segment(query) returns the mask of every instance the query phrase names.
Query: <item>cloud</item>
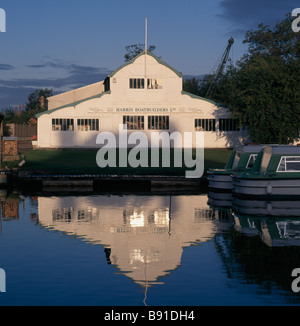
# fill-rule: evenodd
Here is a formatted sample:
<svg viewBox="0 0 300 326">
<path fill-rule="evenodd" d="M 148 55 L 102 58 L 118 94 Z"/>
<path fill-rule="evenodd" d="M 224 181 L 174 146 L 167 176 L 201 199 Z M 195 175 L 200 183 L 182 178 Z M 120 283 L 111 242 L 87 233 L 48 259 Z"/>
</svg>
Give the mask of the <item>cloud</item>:
<svg viewBox="0 0 300 326">
<path fill-rule="evenodd" d="M 19 77 L 8 78 L 7 73 L 5 79 L 0 79 L 0 109 L 13 105 L 25 103 L 29 95 L 34 89 L 45 88 L 53 89 L 53 93 L 55 94 L 81 87 L 104 80 L 111 71 L 110 69 L 81 65 L 65 62 L 61 60 L 50 60 L 48 61 L 26 66 L 26 77 Z M 0 64 L 0 69 L 10 70 L 15 68 L 13 66 Z M 42 71 L 38 74 L 34 73 L 34 71 Z M 42 78 L 38 77 L 42 74 Z"/>
<path fill-rule="evenodd" d="M 299 1 L 293 0 L 278 1 L 270 0 L 253 0 L 249 1 L 239 0 L 222 0 L 220 3 L 221 14 L 216 15 L 226 21 L 234 32 L 239 34 L 256 27 L 261 23 L 271 26 L 275 24 L 275 23 L 284 19 L 286 14 L 291 13 L 293 9 L 299 7 Z"/>
<path fill-rule="evenodd" d="M 27 100 L 29 93 L 35 89 L 27 88 L 22 86 L 18 87 L 12 87 L 0 86 L 0 109 L 9 108 L 7 107 L 23 104 L 25 104 L 26 98 Z"/>
<path fill-rule="evenodd" d="M 50 84 L 55 88 L 59 88 L 65 85 L 73 85 L 79 87 L 97 82 L 102 80 L 112 71 L 105 68 L 101 68 L 90 66 L 80 65 L 64 62 L 60 60 L 55 60 L 53 61 L 48 61 L 41 64 L 31 65 L 27 65 L 28 68 L 39 69 L 51 68 L 52 69 L 59 69 L 60 73 L 64 71 L 67 75 L 67 77 L 58 78 L 41 81 L 42 84 L 46 83 Z M 33 80 L 23 80 L 30 84 Z"/>
<path fill-rule="evenodd" d="M 15 69 L 15 67 L 11 65 L 7 64 L 0 64 L 0 70 L 11 70 Z"/>
<path fill-rule="evenodd" d="M 25 67 L 32 68 L 44 68 L 47 66 L 43 64 L 38 64 L 36 65 L 28 65 Z"/>
</svg>

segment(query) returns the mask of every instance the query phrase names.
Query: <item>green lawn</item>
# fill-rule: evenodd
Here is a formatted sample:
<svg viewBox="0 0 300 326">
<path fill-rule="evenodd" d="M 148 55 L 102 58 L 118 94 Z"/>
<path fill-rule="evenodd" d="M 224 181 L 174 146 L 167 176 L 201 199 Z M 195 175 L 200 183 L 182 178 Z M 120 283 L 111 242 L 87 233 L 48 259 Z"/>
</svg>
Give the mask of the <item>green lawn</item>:
<svg viewBox="0 0 300 326">
<path fill-rule="evenodd" d="M 175 175 L 183 175 L 187 169 L 187 167 L 177 168 L 173 167 L 173 162 L 171 162 L 171 168 L 165 168 L 161 167 L 157 168 L 146 167 L 130 168 L 98 168 L 96 161 L 96 155 L 98 150 L 78 150 L 67 149 L 63 150 L 30 150 L 25 152 L 25 165 L 19 169 L 26 170 L 40 170 L 59 173 L 86 173 L 109 174 L 142 174 Z M 205 171 L 206 171 L 210 168 L 223 168 L 228 160 L 232 150 L 224 149 L 205 149 L 204 159 Z M 12 167 L 17 165 L 17 162 L 9 162 L 8 166 Z M 171 150 L 171 158 L 173 158 L 173 153 Z M 194 166 L 191 170 L 195 170 Z"/>
</svg>

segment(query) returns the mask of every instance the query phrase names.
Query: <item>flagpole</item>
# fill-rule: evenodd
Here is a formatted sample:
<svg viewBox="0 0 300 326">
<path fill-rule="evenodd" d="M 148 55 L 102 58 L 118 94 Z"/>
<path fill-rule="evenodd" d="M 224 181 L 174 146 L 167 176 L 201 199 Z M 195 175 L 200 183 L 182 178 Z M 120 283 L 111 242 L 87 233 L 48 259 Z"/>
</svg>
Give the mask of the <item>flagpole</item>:
<svg viewBox="0 0 300 326">
<path fill-rule="evenodd" d="M 145 23 L 145 79 L 146 77 L 147 72 L 146 68 L 146 64 L 147 65 L 146 63 L 147 49 L 148 45 L 147 47 L 148 39 L 148 27 L 147 29 L 148 21 L 146 16 Z"/>
</svg>

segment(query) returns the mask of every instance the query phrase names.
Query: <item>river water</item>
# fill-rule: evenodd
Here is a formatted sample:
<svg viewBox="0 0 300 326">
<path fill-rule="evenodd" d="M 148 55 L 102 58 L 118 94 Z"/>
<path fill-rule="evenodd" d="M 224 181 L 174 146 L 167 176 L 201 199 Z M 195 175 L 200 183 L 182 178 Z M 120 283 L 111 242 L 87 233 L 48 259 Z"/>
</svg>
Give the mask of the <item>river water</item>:
<svg viewBox="0 0 300 326">
<path fill-rule="evenodd" d="M 0 266 L 5 273 L 6 278 L 1 280 L 0 306 L 28 305 L 47 305 L 64 306 L 68 305 L 127 306 L 160 306 L 249 305 L 298 305 L 300 301 L 297 278 L 292 276 L 293 269 L 300 268 L 300 205 L 298 201 L 264 202 L 233 202 L 229 195 L 211 194 L 106 194 L 39 194 L 3 193 L 1 197 Z"/>
</svg>

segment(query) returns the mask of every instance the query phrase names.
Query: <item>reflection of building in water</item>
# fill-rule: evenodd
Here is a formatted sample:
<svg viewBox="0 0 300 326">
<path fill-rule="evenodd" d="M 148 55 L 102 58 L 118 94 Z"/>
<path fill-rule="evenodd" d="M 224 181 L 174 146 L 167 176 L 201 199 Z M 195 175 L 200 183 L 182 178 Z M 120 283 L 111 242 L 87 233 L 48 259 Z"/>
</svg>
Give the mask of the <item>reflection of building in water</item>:
<svg viewBox="0 0 300 326">
<path fill-rule="evenodd" d="M 1 202 L 2 206 L 2 217 L 4 221 L 14 220 L 19 219 L 19 197 L 12 195 L 10 196 Z"/>
<path fill-rule="evenodd" d="M 207 196 L 91 196 L 87 197 L 39 197 L 39 218 L 42 225 L 77 236 L 95 244 L 102 244 L 105 248 L 106 260 L 117 267 L 136 282 L 144 286 L 157 282 L 159 277 L 166 275 L 180 265 L 183 247 L 193 244 L 206 241 L 212 238 L 217 230 L 218 224 L 207 204 Z"/>
</svg>

